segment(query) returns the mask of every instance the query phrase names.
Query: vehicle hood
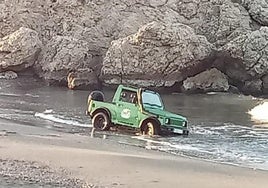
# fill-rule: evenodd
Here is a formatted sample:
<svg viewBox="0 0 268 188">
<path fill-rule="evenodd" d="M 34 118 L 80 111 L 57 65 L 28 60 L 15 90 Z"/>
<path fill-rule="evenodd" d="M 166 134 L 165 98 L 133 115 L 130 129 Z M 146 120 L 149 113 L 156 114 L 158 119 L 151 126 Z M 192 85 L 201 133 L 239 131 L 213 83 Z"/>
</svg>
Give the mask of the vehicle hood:
<svg viewBox="0 0 268 188">
<path fill-rule="evenodd" d="M 186 121 L 188 120 L 184 117 L 180 115 L 173 113 L 169 112 L 165 110 L 154 108 L 146 108 L 145 111 L 149 113 L 157 116 L 162 117 L 173 119 L 180 119 L 184 121 Z"/>
</svg>

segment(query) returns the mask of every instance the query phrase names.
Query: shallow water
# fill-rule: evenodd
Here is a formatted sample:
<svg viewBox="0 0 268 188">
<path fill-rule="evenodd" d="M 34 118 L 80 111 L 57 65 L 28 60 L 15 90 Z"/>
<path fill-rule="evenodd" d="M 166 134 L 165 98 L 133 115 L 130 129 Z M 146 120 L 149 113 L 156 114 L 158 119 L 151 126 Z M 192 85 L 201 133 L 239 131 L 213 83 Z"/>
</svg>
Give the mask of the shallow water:
<svg viewBox="0 0 268 188">
<path fill-rule="evenodd" d="M 186 95 L 180 94 L 162 94 L 166 109 L 186 116 L 190 123 L 190 133 L 188 137 L 178 136 L 151 138 L 144 136 L 135 136 L 134 134 L 122 132 L 104 132 L 99 134 L 106 134 L 109 138 L 121 143 L 154 150 L 158 150 L 176 155 L 192 157 L 215 162 L 235 165 L 252 168 L 268 170 L 268 133 L 267 122 L 255 120 L 258 115 L 251 116 L 248 112 L 257 106 L 265 106 L 268 100 L 249 96 L 220 93 L 211 93 L 207 94 Z M 37 80 L 27 79 L 18 79 L 16 80 L 0 80 L 0 118 L 21 123 L 25 125 L 44 127 L 48 129 L 73 133 L 89 134 L 91 125 L 90 120 L 85 114 L 88 91 L 72 91 L 65 88 L 55 87 L 49 87 Z M 261 108 L 255 111 L 261 113 L 261 117 L 268 117 L 268 109 Z M 106 90 L 105 95 L 107 100 L 111 100 L 113 92 Z"/>
</svg>

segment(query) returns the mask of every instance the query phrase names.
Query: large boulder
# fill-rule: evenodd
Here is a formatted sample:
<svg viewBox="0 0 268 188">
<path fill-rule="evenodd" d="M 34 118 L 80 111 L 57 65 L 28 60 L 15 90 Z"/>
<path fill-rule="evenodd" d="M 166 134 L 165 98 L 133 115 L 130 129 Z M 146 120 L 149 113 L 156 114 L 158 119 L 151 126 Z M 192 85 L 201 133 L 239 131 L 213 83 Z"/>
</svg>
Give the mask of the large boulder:
<svg viewBox="0 0 268 188">
<path fill-rule="evenodd" d="M 224 92 L 228 91 L 229 87 L 227 76 L 218 70 L 214 68 L 213 69 L 205 71 L 193 77 L 187 78 L 187 79 L 183 81 L 183 90 L 187 92 L 201 92 L 199 91 L 206 92 L 215 91 L 220 92 Z"/>
<path fill-rule="evenodd" d="M 262 89 L 263 84 L 262 80 L 258 79 L 254 80 L 247 81 L 245 82 L 243 87 L 242 90 L 244 93 L 253 94 L 258 94 L 262 93 L 262 91 L 263 87 Z"/>
<path fill-rule="evenodd" d="M 266 0 L 243 0 L 243 4 L 248 11 L 252 18 L 256 21 L 262 25 L 267 26 L 268 26 L 268 1 Z"/>
<path fill-rule="evenodd" d="M 40 77 L 45 79 L 52 83 L 56 82 L 65 83 L 67 86 L 67 76 L 71 71 L 75 71 L 79 69 L 83 69 L 83 74 L 89 73 L 87 74 L 91 75 L 93 71 L 97 75 L 99 74 L 100 68 L 101 63 L 99 61 L 98 56 L 94 56 L 94 54 L 90 53 L 89 49 L 89 45 L 87 42 L 79 40 L 73 37 L 55 36 L 49 42 L 45 47 L 40 56 L 39 63 L 35 67 L 37 73 Z M 93 80 L 94 83 L 97 80 Z"/>
<path fill-rule="evenodd" d="M 255 89 L 261 87 L 260 81 L 258 81 L 258 87 L 250 87 L 253 85 L 250 83 L 260 79 L 268 73 L 268 27 L 261 27 L 260 29 L 239 37 L 227 44 L 219 50 L 224 54 L 221 54 L 222 61 L 215 66 L 220 66 L 222 71 L 230 77 L 235 82 L 240 82 L 245 90 L 255 92 Z"/>
<path fill-rule="evenodd" d="M 1 39 L 0 40 L 0 72 L 6 71 L 7 70 L 20 71 L 28 68 L 32 66 L 35 62 L 41 50 L 42 46 L 42 44 L 38 37 L 38 33 L 30 29 L 22 27 L 23 28 L 21 28 L 15 32 Z"/>
<path fill-rule="evenodd" d="M 158 22 L 151 22 L 140 29 L 136 34 L 120 39 L 113 41 L 104 59 L 102 70 L 102 78 L 105 83 L 112 84 L 127 83 L 136 85 L 160 87 L 161 86 L 172 86 L 175 82 L 179 82 L 189 76 L 193 75 L 206 69 L 209 64 L 207 61 L 213 53 L 213 45 L 208 42 L 204 36 L 196 35 L 193 29 L 183 24 L 166 23 Z"/>
</svg>

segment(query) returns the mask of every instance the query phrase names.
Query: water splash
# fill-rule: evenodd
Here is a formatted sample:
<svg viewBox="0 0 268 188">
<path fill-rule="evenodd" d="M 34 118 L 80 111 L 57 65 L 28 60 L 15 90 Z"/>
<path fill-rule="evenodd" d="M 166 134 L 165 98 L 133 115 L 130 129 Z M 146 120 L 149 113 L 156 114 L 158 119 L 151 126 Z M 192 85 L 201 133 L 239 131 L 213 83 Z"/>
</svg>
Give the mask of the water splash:
<svg viewBox="0 0 268 188">
<path fill-rule="evenodd" d="M 71 118 L 61 115 L 53 113 L 53 111 L 52 109 L 48 109 L 41 113 L 37 112 L 33 115 L 36 117 L 47 120 L 52 122 L 59 123 L 63 124 L 76 126 L 83 127 L 92 127 L 92 125 L 83 123 L 73 118 Z"/>
<path fill-rule="evenodd" d="M 156 150 L 178 155 L 202 159 L 208 161 L 253 168 L 268 170 L 268 156 L 267 152 L 268 148 L 268 129 L 259 129 L 237 125 L 229 123 L 225 123 L 220 126 L 204 126 L 196 125 L 191 127 L 189 137 L 168 137 L 152 138 L 144 136 L 133 136 L 132 138 L 136 140 L 140 144 L 134 143 L 136 145 L 142 145 L 147 149 Z"/>
<path fill-rule="evenodd" d="M 266 102 L 263 102 L 259 104 L 249 111 L 248 112 L 251 116 L 252 121 L 256 123 L 258 125 L 260 125 L 264 127 L 268 127 L 268 102 L 264 101 Z"/>
</svg>

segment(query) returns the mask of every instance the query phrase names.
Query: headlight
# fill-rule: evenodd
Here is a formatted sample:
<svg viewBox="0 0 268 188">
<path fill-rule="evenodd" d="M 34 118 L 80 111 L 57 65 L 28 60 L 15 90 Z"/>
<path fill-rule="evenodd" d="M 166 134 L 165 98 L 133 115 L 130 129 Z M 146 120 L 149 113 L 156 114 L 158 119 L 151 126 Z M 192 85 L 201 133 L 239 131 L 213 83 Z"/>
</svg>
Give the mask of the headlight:
<svg viewBox="0 0 268 188">
<path fill-rule="evenodd" d="M 165 119 L 165 124 L 170 124 L 170 119 L 168 118 Z"/>
<path fill-rule="evenodd" d="M 187 127 L 187 121 L 184 121 L 182 124 L 183 127 Z"/>
</svg>

